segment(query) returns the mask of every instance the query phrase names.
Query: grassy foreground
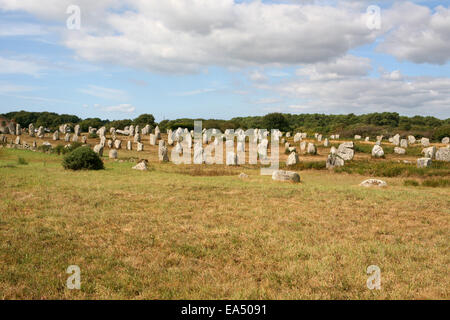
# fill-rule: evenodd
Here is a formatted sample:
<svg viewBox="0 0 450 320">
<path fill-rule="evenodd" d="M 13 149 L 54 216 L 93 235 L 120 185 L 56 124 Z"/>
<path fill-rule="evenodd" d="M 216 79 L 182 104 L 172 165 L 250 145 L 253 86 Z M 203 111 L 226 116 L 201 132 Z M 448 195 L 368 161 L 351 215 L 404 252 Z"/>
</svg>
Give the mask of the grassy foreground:
<svg viewBox="0 0 450 320">
<path fill-rule="evenodd" d="M 186 166 L 152 163 L 152 170 L 145 172 L 130 170 L 134 163 L 105 160 L 106 170 L 94 172 L 73 172 L 63 170 L 60 156 L 20 150 L 0 149 L 0 179 L 2 186 L 0 203 L 0 299 L 307 299 L 421 299 L 449 298 L 449 236 L 450 192 L 448 188 L 430 188 L 404 185 L 402 178 L 383 178 L 390 186 L 384 189 L 365 189 L 357 185 L 369 176 L 311 170 L 301 171 L 301 184 L 279 183 L 259 174 L 259 169 L 218 167 L 202 175 L 202 170 Z M 65 269 L 70 265 L 78 265 L 81 269 L 81 290 L 67 290 Z M 381 290 L 368 290 L 366 269 L 370 264 L 381 267 Z M 241 172 L 248 173 L 250 179 L 242 180 L 236 176 Z"/>
</svg>

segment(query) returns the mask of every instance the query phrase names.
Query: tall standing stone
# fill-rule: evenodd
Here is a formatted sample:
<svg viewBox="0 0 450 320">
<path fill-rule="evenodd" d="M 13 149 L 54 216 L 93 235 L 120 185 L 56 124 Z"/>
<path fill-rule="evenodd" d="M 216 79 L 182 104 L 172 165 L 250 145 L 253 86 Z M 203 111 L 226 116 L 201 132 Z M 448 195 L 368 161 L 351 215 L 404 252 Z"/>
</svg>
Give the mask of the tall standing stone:
<svg viewBox="0 0 450 320">
<path fill-rule="evenodd" d="M 53 139 L 54 141 L 58 141 L 59 139 L 59 132 L 57 129 L 53 134 Z"/>
<path fill-rule="evenodd" d="M 31 137 L 35 137 L 35 129 L 33 123 L 30 123 L 28 128 L 29 136 Z"/>
<path fill-rule="evenodd" d="M 159 143 L 158 151 L 158 155 L 159 161 L 164 162 L 168 162 L 169 160 L 168 153 L 168 149 L 165 144 L 165 142 L 164 140 L 160 140 Z M 179 146 L 180 146 L 180 144 L 176 144 Z"/>
<path fill-rule="evenodd" d="M 129 139 L 127 142 L 127 146 L 126 149 L 130 151 L 132 150 L 132 143 Z"/>
</svg>

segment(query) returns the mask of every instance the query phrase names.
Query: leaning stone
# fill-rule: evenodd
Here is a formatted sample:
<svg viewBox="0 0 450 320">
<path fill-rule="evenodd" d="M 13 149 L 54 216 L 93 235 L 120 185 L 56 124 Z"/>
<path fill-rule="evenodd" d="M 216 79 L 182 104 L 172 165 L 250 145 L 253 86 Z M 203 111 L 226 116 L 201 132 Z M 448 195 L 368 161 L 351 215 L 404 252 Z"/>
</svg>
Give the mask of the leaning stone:
<svg viewBox="0 0 450 320">
<path fill-rule="evenodd" d="M 387 187 L 387 183 L 385 181 L 376 179 L 370 179 L 366 180 L 361 183 L 360 182 L 360 186 L 367 187 Z"/>
<path fill-rule="evenodd" d="M 417 167 L 419 168 L 423 168 L 431 166 L 432 163 L 432 159 L 430 158 L 420 158 L 418 159 L 417 160 Z"/>
<path fill-rule="evenodd" d="M 272 177 L 273 180 L 278 181 L 289 181 L 297 183 L 300 182 L 300 177 L 298 173 L 294 172 L 281 170 L 276 170 L 278 171 L 273 172 Z"/>
</svg>

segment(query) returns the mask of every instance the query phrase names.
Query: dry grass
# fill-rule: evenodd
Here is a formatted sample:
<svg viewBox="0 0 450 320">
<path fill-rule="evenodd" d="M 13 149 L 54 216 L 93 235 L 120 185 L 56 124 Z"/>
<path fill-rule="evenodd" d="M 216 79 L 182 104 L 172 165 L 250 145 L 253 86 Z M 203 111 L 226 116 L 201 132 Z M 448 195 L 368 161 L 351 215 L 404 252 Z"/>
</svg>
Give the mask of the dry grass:
<svg viewBox="0 0 450 320">
<path fill-rule="evenodd" d="M 309 170 L 300 172 L 302 182 L 298 184 L 276 183 L 250 166 L 236 168 L 181 166 L 155 163 L 156 148 L 148 155 L 154 171 L 138 172 L 130 169 L 134 163 L 106 161 L 106 170 L 98 172 L 69 172 L 62 169 L 60 156 L 16 150 L 3 150 L 0 156 L 0 179 L 4 182 L 0 202 L 0 298 L 9 299 L 241 299 L 449 299 L 448 251 L 450 202 L 448 188 L 432 188 L 404 186 L 401 178 L 385 178 L 390 187 L 382 189 L 365 189 L 357 185 L 368 176 Z M 366 267 L 373 264 L 378 265 L 382 272 L 382 291 L 371 291 L 366 288 Z M 65 289 L 66 267 L 73 264 L 80 265 L 82 281 L 81 291 Z M 16 162 L 20 155 L 30 164 L 24 166 L 6 167 Z M 241 172 L 249 173 L 250 179 L 242 180 L 236 177 Z"/>
</svg>

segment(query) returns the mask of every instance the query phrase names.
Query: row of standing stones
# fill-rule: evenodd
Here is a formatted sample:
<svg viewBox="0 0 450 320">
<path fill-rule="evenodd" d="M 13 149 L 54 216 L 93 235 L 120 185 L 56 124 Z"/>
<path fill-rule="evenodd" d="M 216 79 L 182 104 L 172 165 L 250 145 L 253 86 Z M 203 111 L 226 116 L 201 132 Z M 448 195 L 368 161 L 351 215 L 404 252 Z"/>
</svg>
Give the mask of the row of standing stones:
<svg viewBox="0 0 450 320">
<path fill-rule="evenodd" d="M 93 150 L 101 156 L 106 146 L 110 149 L 109 158 L 118 159 L 118 149 L 122 149 L 122 140 L 118 139 L 118 135 L 133 136 L 133 141 L 127 140 L 126 145 L 126 150 L 133 150 L 133 142 L 138 152 L 144 151 L 144 145 L 141 140 L 143 136 L 148 135 L 150 145 L 158 145 L 158 157 L 161 162 L 169 162 L 168 145 L 173 146 L 177 154 L 182 154 L 187 148 L 191 149 L 194 145 L 194 164 L 209 163 L 201 143 L 193 144 L 194 132 L 187 129 L 167 130 L 167 142 L 161 138 L 161 132 L 158 126 L 153 130 L 149 124 L 142 128 L 132 125 L 121 130 L 110 128 L 110 139 L 106 138 L 106 127 L 98 129 L 89 127 L 88 134 L 100 137 L 100 143 L 94 146 Z M 437 150 L 436 146 L 431 146 L 428 138 L 417 139 L 410 135 L 404 138 L 397 134 L 387 140 L 395 145 L 394 152 L 401 155 L 406 153 L 407 148 L 416 144 L 422 145 L 424 157 L 417 159 L 417 166 L 421 168 L 429 167 L 434 159 L 438 161 L 450 161 L 450 137 L 443 138 L 441 142 L 448 145 Z M 226 164 L 231 166 L 245 163 L 245 144 L 246 132 L 241 129 L 235 130 L 226 130 L 223 135 L 218 129 L 212 129 L 209 134 L 203 128 L 202 137 L 202 144 L 208 144 L 213 141 L 216 146 L 226 138 L 227 147 L 234 148 L 234 140 L 237 136 L 237 154 L 233 152 L 226 152 Z M 337 148 L 331 147 L 326 163 L 326 168 L 331 169 L 345 165 L 345 161 L 351 161 L 354 157 L 354 142 L 342 142 Z M 74 133 L 70 134 L 71 130 L 69 125 L 65 124 L 52 134 L 53 141 L 58 141 L 63 136 L 65 142 L 78 142 L 87 143 L 87 135 L 81 135 L 81 129 L 79 125 L 74 126 Z M 285 151 L 289 153 L 286 163 L 288 167 L 299 163 L 299 158 L 296 147 L 290 145 L 286 140 L 292 136 L 290 132 L 273 131 L 275 138 L 285 144 Z M 257 154 L 260 159 L 267 159 L 268 155 L 269 135 L 268 131 L 256 129 L 252 129 L 257 147 Z M 0 127 L 0 143 L 7 144 L 7 139 L 4 134 L 12 134 L 17 136 L 13 143 L 16 147 L 21 144 L 20 136 L 24 131 L 19 124 L 14 125 L 10 124 L 6 127 Z M 293 136 L 294 143 L 299 143 L 300 151 L 310 155 L 318 154 L 316 144 L 304 141 L 307 137 L 306 133 L 299 132 Z M 278 170 L 273 175 L 273 180 L 298 182 L 301 178 L 294 172 Z M 384 136 L 377 136 L 372 151 L 372 158 L 384 158 L 384 151 L 381 145 Z M 330 147 L 330 140 L 340 140 L 339 134 L 332 135 L 328 138 L 316 132 L 313 137 L 325 147 Z M 43 139 L 47 130 L 42 127 L 36 128 L 30 123 L 28 130 L 29 136 Z M 141 161 L 134 169 L 143 170 L 147 169 L 147 161 Z M 22 146 L 26 149 L 34 149 L 38 146 L 34 140 L 32 147 L 23 142 Z M 361 136 L 355 135 L 354 140 L 362 140 Z M 369 142 L 371 137 L 366 137 L 364 141 Z M 42 144 L 52 146 L 47 141 Z M 380 186 L 385 185 L 381 183 L 374 183 Z"/>
</svg>

